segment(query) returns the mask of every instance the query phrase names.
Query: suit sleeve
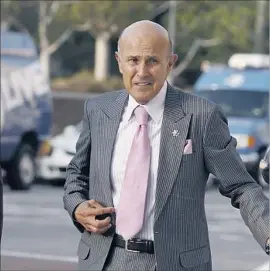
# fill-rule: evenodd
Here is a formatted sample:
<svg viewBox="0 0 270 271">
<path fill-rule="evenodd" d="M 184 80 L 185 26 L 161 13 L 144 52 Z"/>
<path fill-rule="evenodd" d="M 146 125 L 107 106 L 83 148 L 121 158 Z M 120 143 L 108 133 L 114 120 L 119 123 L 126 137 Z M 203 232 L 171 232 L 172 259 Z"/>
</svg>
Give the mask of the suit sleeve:
<svg viewBox="0 0 270 271">
<path fill-rule="evenodd" d="M 214 106 L 210 113 L 206 123 L 203 140 L 205 162 L 208 172 L 216 176 L 220 183 L 220 193 L 225 196 L 231 199 L 232 206 L 239 208 L 242 217 L 246 225 L 248 226 L 254 237 L 264 250 L 266 241 L 269 236 L 269 200 L 264 194 L 261 186 L 257 184 L 255 180 L 248 173 L 239 155 L 236 150 L 236 139 L 230 136 L 227 120 L 219 106 Z"/>
<path fill-rule="evenodd" d="M 90 124 L 88 112 L 88 101 L 86 101 L 84 107 L 84 115 L 82 123 L 82 129 L 78 140 L 76 144 L 76 153 L 67 168 L 67 174 L 66 181 L 64 187 L 64 195 L 63 199 L 64 203 L 64 207 L 68 212 L 73 221 L 74 225 L 78 228 L 79 231 L 83 232 L 84 229 L 81 224 L 75 221 L 74 212 L 77 206 L 81 203 L 89 199 L 89 173 L 90 161 L 91 143 L 91 139 Z"/>
</svg>

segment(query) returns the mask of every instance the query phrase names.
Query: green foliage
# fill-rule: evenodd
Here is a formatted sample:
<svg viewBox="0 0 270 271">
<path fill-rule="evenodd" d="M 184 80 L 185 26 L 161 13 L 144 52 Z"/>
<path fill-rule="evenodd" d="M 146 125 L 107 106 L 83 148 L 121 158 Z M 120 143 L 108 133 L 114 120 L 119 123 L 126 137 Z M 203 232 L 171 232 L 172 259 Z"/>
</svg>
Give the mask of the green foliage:
<svg viewBox="0 0 270 271">
<path fill-rule="evenodd" d="M 194 40 L 198 38 L 203 39 L 209 39 L 216 38 L 222 40 L 222 44 L 218 46 L 207 49 L 207 54 L 202 57 L 203 59 L 207 58 L 216 62 L 221 61 L 228 58 L 232 51 L 250 52 L 253 48 L 252 48 L 254 28 L 254 24 L 256 12 L 256 1 L 221 1 L 205 0 L 203 1 L 187 1 L 179 2 L 177 12 L 177 32 L 176 47 L 180 55 L 185 55 Z"/>
<path fill-rule="evenodd" d="M 5 20 L 6 19 L 10 16 L 16 16 L 18 14 L 19 10 L 19 3 L 20 2 L 16 1 L 5 0 L 0 2 L 1 8 L 1 20 Z"/>
<path fill-rule="evenodd" d="M 251 52 L 253 48 L 256 12 L 256 0 L 242 1 L 192 0 L 177 1 L 176 51 L 179 55 L 181 60 L 185 56 L 194 40 L 199 39 L 208 39 L 217 38 L 223 40 L 220 45 L 208 48 L 199 52 L 191 63 L 191 67 L 199 67 L 201 61 L 205 59 L 216 62 L 222 61 L 226 61 L 231 54 L 237 52 Z M 125 27 L 131 23 L 141 19 L 147 19 L 151 18 L 155 7 L 163 4 L 165 1 L 146 0 L 144 1 L 113 0 L 95 1 L 59 1 L 60 7 L 55 17 L 49 26 L 48 30 L 49 42 L 55 41 L 64 30 L 70 27 L 77 28 L 78 25 L 83 25 L 87 24 L 88 28 L 86 30 L 90 32 L 92 36 L 102 33 L 106 33 L 110 36 L 116 38 Z M 23 0 L 25 1 L 13 0 L 5 0 L 1 2 L 1 19 L 12 17 L 16 19 L 20 24 L 25 26 L 38 42 L 38 23 L 39 1 Z M 265 48 L 268 48 L 269 36 L 269 26 L 266 28 Z M 168 15 L 164 22 L 164 26 L 168 27 Z M 48 8 L 54 1 L 46 1 Z M 265 22 L 269 22 L 269 13 L 265 12 L 267 17 Z M 267 7 L 269 10 L 269 2 Z"/>
<path fill-rule="evenodd" d="M 58 21 L 69 21 L 75 26 L 86 24 L 88 24 L 88 30 L 95 36 L 102 32 L 110 33 L 112 35 L 118 34 L 128 25 L 138 20 L 143 19 L 148 19 L 153 9 L 154 5 L 151 1 L 126 1 L 112 0 L 110 1 L 76 1 L 69 5 L 63 5 L 60 12 L 58 16 Z"/>
<path fill-rule="evenodd" d="M 12 22 L 10 21 L 17 22 L 17 17 L 19 16 L 20 12 L 20 8 L 21 4 L 20 1 L 17 1 L 5 0 L 0 2 L 1 8 L 1 21 L 7 21 Z"/>
</svg>

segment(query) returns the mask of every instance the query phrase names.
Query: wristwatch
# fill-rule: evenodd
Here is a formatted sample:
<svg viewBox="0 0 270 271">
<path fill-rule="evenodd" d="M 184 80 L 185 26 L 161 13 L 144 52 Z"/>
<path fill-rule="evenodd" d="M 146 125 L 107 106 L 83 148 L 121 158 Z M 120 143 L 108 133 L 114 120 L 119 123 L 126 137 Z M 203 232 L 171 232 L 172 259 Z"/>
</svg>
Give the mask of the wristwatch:
<svg viewBox="0 0 270 271">
<path fill-rule="evenodd" d="M 265 246 L 265 250 L 266 254 L 270 255 L 270 237 L 269 237 L 266 242 Z"/>
</svg>

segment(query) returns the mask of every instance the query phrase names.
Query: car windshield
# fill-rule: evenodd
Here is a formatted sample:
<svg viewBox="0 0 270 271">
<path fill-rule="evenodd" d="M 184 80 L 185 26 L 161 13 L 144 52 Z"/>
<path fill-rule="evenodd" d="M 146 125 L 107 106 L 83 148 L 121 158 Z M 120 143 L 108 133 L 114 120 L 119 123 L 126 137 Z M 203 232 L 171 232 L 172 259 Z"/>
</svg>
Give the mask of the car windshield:
<svg viewBox="0 0 270 271">
<path fill-rule="evenodd" d="M 208 99 L 220 105 L 224 111 L 227 116 L 236 117 L 259 118 L 265 118 L 268 116 L 269 98 L 269 93 L 265 92 L 256 91 L 226 90 L 219 90 L 217 91 L 203 91 L 197 92 L 197 95 Z"/>
<path fill-rule="evenodd" d="M 33 62 L 37 60 L 37 57 L 24 57 L 20 56 L 6 55 L 1 55 L 1 66 L 5 67 L 5 65 L 12 68 L 22 68 L 33 63 Z"/>
</svg>

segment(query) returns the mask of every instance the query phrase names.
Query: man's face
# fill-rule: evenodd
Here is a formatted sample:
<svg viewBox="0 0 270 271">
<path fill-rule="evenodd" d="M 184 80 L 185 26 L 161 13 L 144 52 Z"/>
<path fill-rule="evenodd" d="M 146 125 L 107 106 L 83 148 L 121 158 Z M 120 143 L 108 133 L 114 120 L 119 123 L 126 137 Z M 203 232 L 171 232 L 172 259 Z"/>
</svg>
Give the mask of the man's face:
<svg viewBox="0 0 270 271">
<path fill-rule="evenodd" d="M 143 104 L 146 103 L 154 97 L 161 89 L 173 65 L 177 59 L 177 55 L 171 55 L 169 52 L 169 48 L 168 41 L 159 37 L 156 35 L 140 37 L 126 38 L 121 44 L 120 52 L 116 53 L 116 58 L 118 62 L 120 72 L 122 75 L 124 84 L 130 95 L 133 96 L 136 101 Z"/>
</svg>

